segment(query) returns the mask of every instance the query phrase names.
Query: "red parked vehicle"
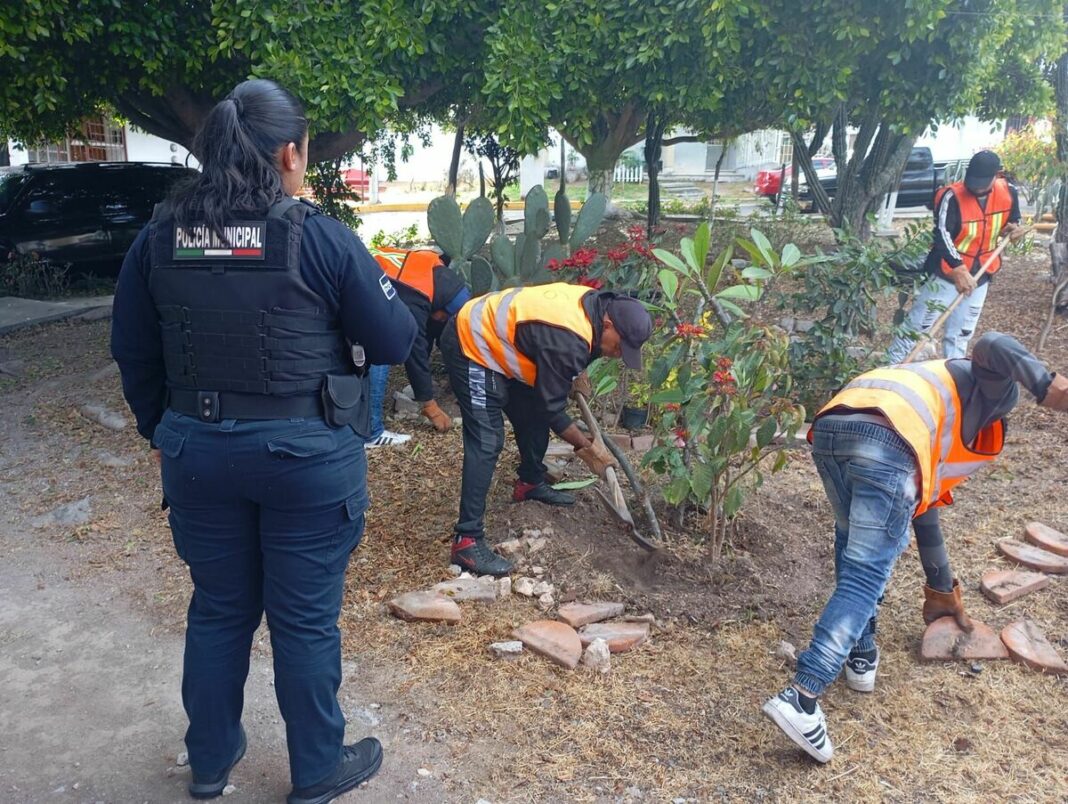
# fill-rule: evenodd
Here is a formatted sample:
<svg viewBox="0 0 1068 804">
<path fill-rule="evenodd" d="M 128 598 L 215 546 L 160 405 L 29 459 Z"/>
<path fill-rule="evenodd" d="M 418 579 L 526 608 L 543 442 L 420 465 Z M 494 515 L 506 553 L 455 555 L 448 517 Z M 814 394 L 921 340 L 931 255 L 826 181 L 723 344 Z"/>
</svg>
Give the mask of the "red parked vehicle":
<svg viewBox="0 0 1068 804">
<path fill-rule="evenodd" d="M 779 167 L 759 171 L 756 176 L 754 187 L 756 194 L 769 198 L 774 204 L 777 200 L 784 171 Z M 834 160 L 830 157 L 815 157 L 811 160 L 816 171 L 834 168 Z M 786 174 L 792 175 L 788 167 Z M 801 181 L 805 181 L 803 175 Z"/>
<path fill-rule="evenodd" d="M 369 191 L 369 177 L 364 170 L 356 168 L 350 168 L 341 171 L 343 180 L 347 186 L 362 197 L 366 197 Z"/>
</svg>

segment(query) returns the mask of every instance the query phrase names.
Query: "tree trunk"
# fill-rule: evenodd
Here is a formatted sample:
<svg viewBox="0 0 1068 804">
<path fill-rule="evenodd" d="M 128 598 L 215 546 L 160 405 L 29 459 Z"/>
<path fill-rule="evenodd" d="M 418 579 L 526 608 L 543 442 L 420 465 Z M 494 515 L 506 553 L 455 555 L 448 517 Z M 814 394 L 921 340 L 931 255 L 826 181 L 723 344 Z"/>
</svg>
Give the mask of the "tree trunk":
<svg viewBox="0 0 1068 804">
<path fill-rule="evenodd" d="M 9 144 L 5 141 L 0 146 L 0 166 L 9 166 L 10 164 Z"/>
<path fill-rule="evenodd" d="M 584 156 L 587 165 L 589 193 L 600 192 L 608 198 L 609 215 L 617 211 L 611 203 L 614 168 L 623 151 L 641 141 L 644 116 L 634 103 L 626 103 L 621 110 L 602 111 L 597 117 L 592 127 L 593 141 L 585 143 L 580 141 L 576 135 L 561 128 L 560 132 L 572 147 Z"/>
<path fill-rule="evenodd" d="M 458 173 L 463 143 L 465 126 L 463 121 L 458 118 L 456 125 L 456 130 L 451 158 L 449 167 L 446 194 L 455 197 L 457 189 Z"/>
<path fill-rule="evenodd" d="M 800 156 L 795 147 L 792 150 L 790 189 L 790 196 L 795 205 L 799 197 L 800 167 Z"/>
<path fill-rule="evenodd" d="M 800 166 L 805 175 L 809 189 L 813 196 L 813 202 L 816 210 L 826 215 L 831 213 L 831 200 L 823 187 L 819 182 L 815 169 L 812 163 L 812 154 L 802 135 L 796 132 L 790 132 L 794 152 L 799 155 Z"/>
<path fill-rule="evenodd" d="M 722 140 L 722 147 L 714 168 L 714 172 L 711 203 L 710 202 L 709 221 L 711 226 L 714 222 L 715 212 L 718 200 L 718 191 L 721 169 L 728 149 L 733 142 L 733 138 Z"/>
<path fill-rule="evenodd" d="M 874 138 L 870 151 L 860 160 L 856 150 L 847 168 L 845 181 L 840 177 L 831 218 L 831 226 L 855 235 L 864 241 L 870 237 L 871 231 L 869 216 L 877 211 L 885 196 L 899 181 L 915 140 L 914 136 L 894 134 L 884 122 Z M 862 140 L 858 133 L 858 144 Z"/>
<path fill-rule="evenodd" d="M 1054 120 L 1056 147 L 1056 156 L 1059 168 L 1061 182 L 1056 209 L 1057 225 L 1053 244 L 1051 244 L 1051 270 L 1054 283 L 1059 286 L 1068 273 L 1068 51 L 1058 59 L 1054 75 L 1054 82 L 1056 109 Z M 1068 299 L 1068 292 L 1062 291 L 1054 301 L 1054 307 L 1064 304 Z M 1068 4 L 1065 8 L 1065 17 L 1068 21 Z"/>
<path fill-rule="evenodd" d="M 654 231 L 660 224 L 660 210 L 659 165 L 662 155 L 662 143 L 665 126 L 663 119 L 651 112 L 648 116 L 645 131 L 646 135 L 644 153 L 649 178 L 647 213 L 647 237 L 652 239 Z"/>
</svg>

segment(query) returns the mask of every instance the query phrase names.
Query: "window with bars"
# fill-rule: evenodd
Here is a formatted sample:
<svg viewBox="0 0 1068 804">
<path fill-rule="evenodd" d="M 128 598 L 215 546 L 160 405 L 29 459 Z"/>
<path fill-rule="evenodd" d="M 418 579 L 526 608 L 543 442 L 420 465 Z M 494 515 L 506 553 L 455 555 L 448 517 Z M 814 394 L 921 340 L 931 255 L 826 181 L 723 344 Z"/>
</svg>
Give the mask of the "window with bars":
<svg viewBox="0 0 1068 804">
<path fill-rule="evenodd" d="M 83 122 L 81 136 L 73 138 L 69 137 L 60 142 L 43 144 L 27 149 L 29 161 L 39 163 L 54 163 L 100 161 L 126 161 L 125 133 L 123 128 L 106 117 L 89 118 Z"/>
</svg>

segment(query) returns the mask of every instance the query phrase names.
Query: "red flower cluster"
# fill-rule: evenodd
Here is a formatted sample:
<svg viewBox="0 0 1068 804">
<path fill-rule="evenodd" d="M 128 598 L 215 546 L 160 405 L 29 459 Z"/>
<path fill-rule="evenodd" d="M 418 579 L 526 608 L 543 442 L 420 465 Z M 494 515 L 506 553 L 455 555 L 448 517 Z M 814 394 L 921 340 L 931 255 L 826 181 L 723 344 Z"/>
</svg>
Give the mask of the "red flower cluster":
<svg viewBox="0 0 1068 804">
<path fill-rule="evenodd" d="M 549 271 L 557 271 L 564 268 L 569 268 L 583 271 L 591 266 L 599 256 L 599 252 L 594 248 L 580 248 L 568 258 L 561 260 L 554 259 L 549 261 L 546 266 Z"/>
<path fill-rule="evenodd" d="M 675 326 L 675 333 L 678 337 L 687 338 L 698 338 L 705 337 L 707 334 L 705 327 L 687 323 L 681 323 Z"/>
<path fill-rule="evenodd" d="M 604 285 L 603 281 L 599 279 L 586 276 L 581 276 L 576 280 L 578 284 L 583 285 L 598 290 L 603 289 Z"/>
<path fill-rule="evenodd" d="M 681 403 L 665 403 L 663 406 L 665 411 L 670 412 L 677 412 L 681 410 Z"/>
<path fill-rule="evenodd" d="M 730 369 L 733 365 L 733 361 L 728 357 L 722 357 L 718 359 L 717 364 L 721 370 L 726 371 Z"/>
<path fill-rule="evenodd" d="M 722 367 L 726 361 L 727 367 L 713 373 L 713 384 L 709 389 L 709 393 L 715 395 L 733 396 L 737 391 L 737 386 L 735 378 L 729 371 L 730 361 L 728 358 L 721 358 L 718 364 Z"/>
</svg>

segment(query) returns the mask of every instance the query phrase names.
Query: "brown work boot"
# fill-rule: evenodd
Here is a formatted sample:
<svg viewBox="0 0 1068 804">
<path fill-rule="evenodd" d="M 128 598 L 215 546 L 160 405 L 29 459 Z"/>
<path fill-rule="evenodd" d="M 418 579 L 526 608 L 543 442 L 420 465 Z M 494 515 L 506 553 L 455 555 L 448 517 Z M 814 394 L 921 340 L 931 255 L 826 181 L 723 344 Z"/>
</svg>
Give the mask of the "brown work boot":
<svg viewBox="0 0 1068 804">
<path fill-rule="evenodd" d="M 925 600 L 922 612 L 925 623 L 929 624 L 945 616 L 952 616 L 963 631 L 972 632 L 974 625 L 969 616 L 965 613 L 963 605 L 960 585 L 958 580 L 954 579 L 952 592 L 941 592 L 925 584 L 924 589 Z"/>
</svg>

